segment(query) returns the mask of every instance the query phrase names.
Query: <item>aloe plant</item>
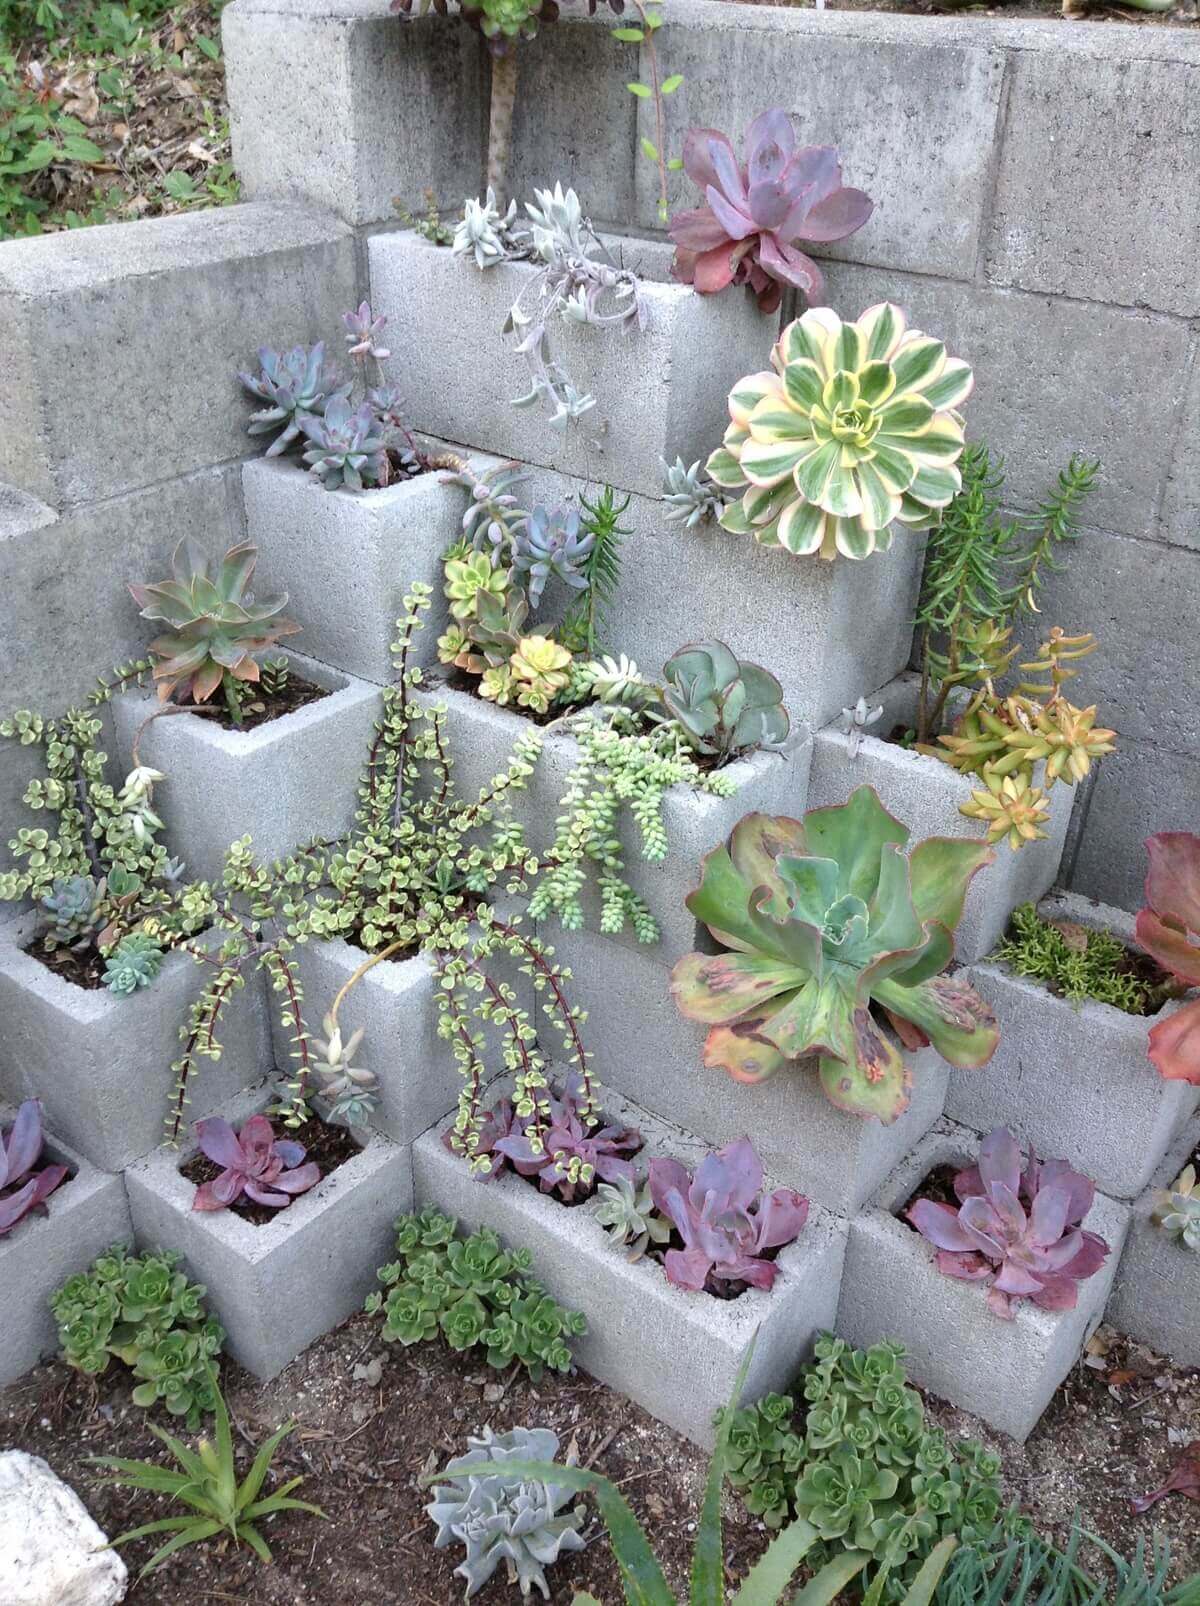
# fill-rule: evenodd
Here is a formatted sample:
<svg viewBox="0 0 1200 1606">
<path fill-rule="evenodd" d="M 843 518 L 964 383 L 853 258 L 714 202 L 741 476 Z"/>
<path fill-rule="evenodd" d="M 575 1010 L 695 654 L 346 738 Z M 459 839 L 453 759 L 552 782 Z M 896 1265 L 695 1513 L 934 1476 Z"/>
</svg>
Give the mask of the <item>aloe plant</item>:
<svg viewBox="0 0 1200 1606">
<path fill-rule="evenodd" d="M 885 809 L 874 789 L 863 785 L 842 805 L 809 811 L 803 821 L 752 813 L 740 820 L 728 843 L 704 857 L 702 884 L 685 902 L 726 952 L 684 955 L 672 972 L 672 992 L 683 1015 L 710 1025 L 703 1062 L 747 1083 L 761 1082 L 788 1061 L 818 1055 L 822 1088 L 833 1103 L 856 1114 L 894 1121 L 909 1105 L 910 1069 L 874 1011 L 882 1012 L 905 1048 L 933 1045 L 953 1066 L 978 1067 L 991 1058 L 999 1038 L 993 1014 L 973 988 L 956 976 L 942 975 L 954 954 L 953 936 L 972 876 L 995 857 L 990 847 L 970 839 L 930 838 L 908 850 L 909 830 Z"/>
</svg>

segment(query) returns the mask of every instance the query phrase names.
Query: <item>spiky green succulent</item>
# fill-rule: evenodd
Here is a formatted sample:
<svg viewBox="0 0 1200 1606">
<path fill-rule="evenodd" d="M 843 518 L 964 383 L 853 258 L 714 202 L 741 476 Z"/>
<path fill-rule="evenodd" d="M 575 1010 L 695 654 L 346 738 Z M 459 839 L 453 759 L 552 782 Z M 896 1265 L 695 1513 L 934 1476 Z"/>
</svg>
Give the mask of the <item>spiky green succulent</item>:
<svg viewBox="0 0 1200 1606">
<path fill-rule="evenodd" d="M 762 1081 L 787 1062 L 818 1055 L 820 1081 L 828 1099 L 843 1109 L 891 1123 L 908 1107 L 911 1071 L 899 1049 L 932 1045 L 954 1066 L 975 1067 L 989 1060 L 999 1039 L 994 1017 L 977 992 L 957 976 L 941 975 L 953 957 L 953 936 L 972 875 L 995 857 L 988 845 L 964 838 L 929 838 L 908 850 L 909 830 L 885 809 L 873 788 L 863 785 L 842 805 L 809 811 L 803 820 L 754 814 L 742 818 L 726 845 L 705 856 L 701 885 L 686 904 L 726 952 L 688 954 L 674 966 L 671 989 L 682 1014 L 709 1026 L 703 1061 L 748 1084 Z M 877 1009 L 892 1024 L 899 1046 L 875 1014 Z"/>
<path fill-rule="evenodd" d="M 104 984 L 113 993 L 125 996 L 152 984 L 161 971 L 164 955 L 156 940 L 144 932 L 132 932 L 122 938 L 106 962 L 104 973 Z"/>
<path fill-rule="evenodd" d="M 1188 1165 L 1169 1188 L 1155 1192 L 1152 1216 L 1154 1223 L 1180 1242 L 1181 1247 L 1200 1252 L 1200 1186 L 1195 1165 Z"/>
<path fill-rule="evenodd" d="M 612 1183 L 599 1183 L 597 1190 L 597 1203 L 594 1213 L 597 1223 L 604 1227 L 615 1246 L 625 1249 L 627 1258 L 631 1261 L 639 1260 L 652 1244 L 663 1245 L 670 1241 L 671 1223 L 656 1212 L 647 1183 L 639 1188 L 632 1178 L 619 1175 Z"/>
<path fill-rule="evenodd" d="M 799 555 L 861 559 L 890 545 L 892 522 L 920 528 L 932 526 L 962 485 L 957 463 L 963 449 L 963 420 L 955 409 L 971 392 L 974 377 L 966 362 L 947 356 L 943 343 L 909 328 L 900 308 L 884 302 L 865 311 L 855 323 L 845 323 L 828 307 L 813 308 L 786 328 L 771 355 L 772 371 L 750 374 L 735 386 L 729 397 L 730 424 L 721 447 L 710 456 L 706 470 L 717 486 L 743 494 L 721 514 L 722 527 Z"/>
<path fill-rule="evenodd" d="M 778 680 L 759 665 L 740 661 L 724 642 L 712 640 L 679 649 L 664 665 L 662 700 L 669 715 L 678 722 L 691 746 L 699 753 L 726 760 L 755 747 L 777 746 L 785 740 L 791 723 L 782 703 L 782 688 Z"/>
</svg>

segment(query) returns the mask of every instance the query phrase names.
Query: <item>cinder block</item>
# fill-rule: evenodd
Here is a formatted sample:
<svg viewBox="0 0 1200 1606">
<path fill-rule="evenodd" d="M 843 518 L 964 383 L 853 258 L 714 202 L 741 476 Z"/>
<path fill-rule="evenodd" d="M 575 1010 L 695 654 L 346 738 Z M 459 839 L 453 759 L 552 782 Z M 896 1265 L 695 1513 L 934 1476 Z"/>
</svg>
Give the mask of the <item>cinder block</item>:
<svg viewBox="0 0 1200 1606">
<path fill-rule="evenodd" d="M 0 1088 L 11 1101 L 37 1096 L 43 1103 L 47 1125 L 104 1171 L 118 1171 L 163 1141 L 175 1083 L 171 1065 L 181 1054 L 180 1031 L 209 976 L 209 967 L 183 953 L 169 954 L 155 983 L 123 999 L 105 989 L 82 989 L 54 973 L 27 949 L 35 943 L 40 917 L 27 915 L 0 928 Z M 250 970 L 245 985 L 226 1003 L 218 1036 L 224 1050 L 218 1062 L 200 1058 L 189 1081 L 188 1117 L 197 1118 L 262 1076 L 272 1064 L 263 978 Z"/>
<path fill-rule="evenodd" d="M 1144 841 L 1149 833 L 1164 830 L 1196 830 L 1200 792 L 1200 754 L 1173 750 L 1121 736 L 1117 751 L 1102 762 L 1089 802 L 1079 848 L 1070 872 L 1070 888 L 1084 895 L 1134 912 L 1142 905 L 1147 863 Z"/>
<path fill-rule="evenodd" d="M 418 1204 L 433 1205 L 458 1219 L 467 1232 L 491 1226 L 506 1244 L 530 1250 L 535 1274 L 557 1301 L 588 1316 L 588 1333 L 571 1344 L 580 1365 L 698 1444 L 712 1445 L 714 1411 L 728 1402 L 745 1348 L 757 1331 L 755 1354 L 742 1396 L 745 1402 L 789 1385 L 821 1330 L 830 1328 L 836 1309 L 847 1230 L 845 1222 L 815 1206 L 798 1238 L 778 1255 L 779 1274 L 771 1291 L 749 1289 L 732 1302 L 672 1287 L 659 1264 L 648 1258 L 632 1265 L 595 1220 L 595 1200 L 570 1209 L 511 1172 L 486 1184 L 471 1176 L 463 1161 L 447 1152 L 436 1131 L 420 1137 L 412 1150 Z M 606 1118 L 638 1127 L 646 1142 L 634 1162 L 643 1177 L 648 1159 L 668 1155 L 694 1168 L 709 1146 L 602 1087 L 597 1092 Z"/>
<path fill-rule="evenodd" d="M 4 1290 L 4 1320 L 0 1324 L 0 1386 L 13 1382 L 57 1348 L 57 1327 L 49 1305 L 50 1296 L 70 1277 L 87 1269 L 93 1260 L 114 1244 L 132 1242 L 129 1207 L 121 1177 L 100 1171 L 48 1132 L 42 1159 L 70 1166 L 72 1173 L 49 1197 L 43 1211 L 34 1211 L 0 1239 L 0 1285 Z M 0 1110 L 0 1125 L 10 1124 L 16 1110 Z"/>
<path fill-rule="evenodd" d="M 252 365 L 259 345 L 282 347 L 336 336 L 339 313 L 355 301 L 355 244 L 348 230 L 329 215 L 274 200 L 9 241 L 0 268 L 0 415 L 20 421 L 0 438 L 0 476 L 57 508 L 97 500 L 250 452 L 245 430 L 249 407 L 235 372 Z M 171 330 L 169 360 L 147 338 L 147 330 Z"/>
<path fill-rule="evenodd" d="M 662 483 L 661 457 L 703 457 L 719 442 L 727 422 L 727 395 L 738 379 L 766 362 L 776 327 L 749 300 L 727 296 L 705 302 L 683 284 L 644 282 L 644 326 L 615 331 L 554 321 L 552 338 L 558 361 L 598 403 L 564 438 L 540 407 L 514 408 L 510 400 L 529 391 L 527 366 L 501 331 L 511 305 L 538 270 L 530 263 L 509 263 L 484 271 L 409 232 L 378 234 L 367 241 L 372 303 L 389 313 L 392 357 L 385 367 L 407 397 L 414 428 L 473 447 L 657 497 Z M 653 253 L 665 274 L 670 251 L 660 246 Z M 426 338 L 432 327 L 441 330 L 437 341 Z"/>
<path fill-rule="evenodd" d="M 750 812 L 797 814 L 804 810 L 812 742 L 806 727 L 795 728 L 780 751 L 756 751 L 721 770 L 739 786 L 728 799 L 679 784 L 664 795 L 662 815 L 670 846 L 667 858 L 655 864 L 641 857 L 641 830 L 627 808 L 622 809 L 617 832 L 625 862 L 627 880 L 658 920 L 665 943 L 682 951 L 692 945 L 696 926 L 683 901 L 699 882 L 701 856 L 727 839 L 737 821 Z M 470 802 L 504 767 L 519 737 L 535 727 L 518 711 L 497 708 L 468 692 L 433 686 L 419 694 L 422 702 L 446 705 L 449 748 L 460 798 Z M 515 816 L 524 825 L 528 844 L 542 857 L 552 847 L 557 817 L 581 754 L 567 718 L 541 730 L 543 751 L 525 790 L 509 792 Z M 592 878 L 581 900 L 589 925 L 598 927 L 601 904 Z M 614 940 L 636 948 L 644 947 L 628 929 Z"/>
<path fill-rule="evenodd" d="M 1049 1312 L 1021 1300 L 1011 1322 L 994 1316 L 987 1306 L 985 1287 L 943 1276 L 936 1268 L 933 1247 L 897 1215 L 932 1170 L 944 1164 L 966 1165 L 978 1157 L 978 1138 L 964 1128 L 947 1123 L 930 1132 L 883 1186 L 871 1206 L 851 1221 L 837 1332 L 861 1348 L 885 1338 L 903 1343 L 912 1380 L 1021 1442 L 1031 1433 L 1103 1315 L 1129 1222 L 1129 1208 L 1098 1193 L 1083 1225 L 1107 1240 L 1111 1252 L 1102 1270 L 1079 1284 L 1079 1303 L 1073 1311 Z"/>
<path fill-rule="evenodd" d="M 1152 1178 L 1150 1187 L 1132 1206 L 1129 1233 L 1106 1314 L 1107 1322 L 1183 1367 L 1200 1366 L 1200 1328 L 1195 1317 L 1200 1305 L 1200 1253 L 1189 1249 L 1153 1222 L 1154 1191 L 1170 1187 L 1200 1145 L 1200 1123 L 1193 1122 L 1182 1132 Z"/>
<path fill-rule="evenodd" d="M 242 466 L 248 538 L 257 544 L 264 564 L 288 586 L 290 612 L 304 623 L 304 649 L 311 657 L 372 682 L 387 684 L 396 678 L 390 649 L 405 595 L 414 580 L 433 587 L 434 596 L 409 658 L 414 665 L 437 662 L 437 637 L 447 628 L 448 614 L 442 591 L 442 559 L 447 548 L 459 537 L 468 495 L 461 487 L 443 484 L 443 474 L 434 472 L 384 488 L 357 493 L 347 490 L 328 492 L 293 459 L 260 459 Z"/>
<path fill-rule="evenodd" d="M 682 1017 L 669 994 L 670 966 L 679 955 L 664 945 L 637 953 L 591 931 L 567 932 L 542 927 L 541 938 L 572 974 L 566 995 L 589 1012 L 583 1039 L 595 1073 L 606 1085 L 717 1147 L 746 1132 L 753 1136 L 767 1172 L 839 1214 L 853 1214 L 942 1113 L 949 1067 L 930 1048 L 908 1057 L 913 1076 L 910 1108 L 891 1126 L 835 1109 L 819 1087 L 816 1059 L 789 1066 L 758 1088 L 736 1083 L 723 1071 L 703 1066 L 705 1027 Z"/>
<path fill-rule="evenodd" d="M 843 244 L 816 252 L 886 267 L 970 279 L 986 217 L 1003 82 L 1004 53 L 985 30 L 956 28 L 952 19 L 938 18 L 947 28 L 930 29 L 927 19 L 852 12 L 829 15 L 792 7 L 730 12 L 724 5 L 697 0 L 674 0 L 659 48 L 685 82 L 668 103 L 671 154 L 678 156 L 684 131 L 691 126 L 720 128 L 740 149 L 743 130 L 764 107 L 778 105 L 792 112 L 801 144 L 836 145 L 842 154 L 845 183 L 863 189 L 876 201 L 876 211 L 865 227 Z M 638 157 L 638 223 L 657 227 L 658 175 L 653 163 Z M 701 204 L 697 189 L 683 174 L 673 174 L 669 189 L 672 208 Z M 640 134 L 656 140 L 651 104 L 641 107 Z"/>
<path fill-rule="evenodd" d="M 183 858 L 192 877 L 219 882 L 228 845 L 249 833 L 257 860 L 268 862 L 315 838 L 335 839 L 351 826 L 357 802 L 357 785 L 383 701 L 377 687 L 341 674 L 296 653 L 288 653 L 294 672 L 311 683 L 328 688 L 330 695 L 248 731 L 228 730 L 215 719 L 184 712 L 145 723 L 160 705 L 152 692 L 135 690 L 119 695 L 113 705 L 122 760 L 128 767 L 136 739 L 141 761 L 166 775 L 159 794 L 166 828 L 163 838 L 173 855 Z"/>
<path fill-rule="evenodd" d="M 1143 422 L 1148 415 L 1173 422 L 1180 414 L 1187 376 L 1189 340 L 1186 324 L 1179 320 L 1089 303 L 830 262 L 827 273 L 827 300 L 844 316 L 856 318 L 865 307 L 887 299 L 904 307 L 912 324 L 944 341 L 950 353 L 973 364 L 977 387 L 963 408 L 970 437 L 984 440 L 1006 460 L 1008 497 L 1014 508 L 1035 509 L 1073 453 L 1103 461 L 1103 474 L 1087 506 L 1088 525 L 1135 535 L 1151 535 L 1175 445 L 1171 426 L 1147 433 Z M 1112 583 L 1111 559 L 1093 547 L 1067 567 L 1073 583 L 1089 571 Z M 1102 639 L 1112 616 L 1111 602 L 1101 614 L 1058 619 L 1069 630 L 1094 626 Z M 1029 352 L 1037 352 L 1037 382 L 1031 385 Z"/>
<path fill-rule="evenodd" d="M 439 1004 L 434 966 L 425 954 L 380 962 L 365 974 L 346 997 L 338 1016 L 345 1036 L 362 1026 L 366 1035 L 355 1061 L 368 1067 L 379 1078 L 378 1103 L 370 1124 L 399 1142 L 408 1143 L 456 1108 L 464 1081 L 450 1046 L 438 1036 Z M 342 987 L 369 956 L 360 949 L 337 939 L 304 943 L 295 949 L 291 958 L 304 993 L 304 1017 L 311 1031 L 319 1031 L 321 1021 Z M 533 1021 L 536 1009 L 531 982 L 507 956 L 496 955 L 487 960 L 487 974 L 512 986 L 521 1007 Z M 274 1021 L 276 1063 L 281 1067 L 294 1066 L 292 1032 Z M 493 1074 L 502 1068 L 499 1028 L 481 1026 L 489 1069 Z"/>
<path fill-rule="evenodd" d="M 194 1143 L 179 1150 L 161 1149 L 130 1166 L 125 1177 L 136 1240 L 141 1250 L 166 1246 L 181 1250 L 189 1274 L 208 1289 L 208 1303 L 227 1332 L 226 1348 L 236 1361 L 261 1379 L 273 1378 L 304 1348 L 359 1308 L 375 1281 L 376 1268 L 391 1256 L 393 1217 L 412 1208 L 411 1151 L 375 1132 L 362 1149 L 266 1223 L 258 1226 L 231 1211 L 197 1212 L 192 1209 L 195 1188 L 178 1169 L 198 1153 Z M 259 1089 L 227 1103 L 220 1111 L 235 1127 L 266 1106 L 269 1097 Z"/>
<path fill-rule="evenodd" d="M 463 197 L 481 192 L 487 104 L 484 45 L 455 17 L 398 18 L 371 0 L 239 0 L 223 11 L 221 27 L 235 162 L 247 198 L 281 197 L 309 201 L 356 225 L 394 221 L 394 197 L 420 212 L 422 191 L 430 186 L 443 204 L 461 208 Z"/>
<path fill-rule="evenodd" d="M 1167 541 L 1200 551 L 1200 462 L 1191 446 L 1200 436 L 1200 348 L 1199 341 L 1193 353 L 1191 376 L 1180 427 L 1177 435 L 1174 459 L 1169 470 L 1167 491 L 1164 503 L 1161 534 Z"/>
<path fill-rule="evenodd" d="M 1190 317 L 1200 311 L 1200 286 L 1195 267 L 1200 248 L 1200 167 L 1178 161 L 1178 153 L 1197 137 L 1195 109 L 1200 100 L 1200 50 L 1194 37 L 1181 30 L 1166 46 L 1143 29 L 1129 29 L 1097 39 L 1092 30 L 1063 30 L 1055 49 L 1015 50 L 1011 56 L 1004 138 L 999 150 L 995 197 L 984 267 L 989 281 L 1088 300 L 1151 308 Z"/>
<path fill-rule="evenodd" d="M 866 783 L 874 787 L 885 806 L 910 829 L 913 844 L 929 836 L 981 839 L 987 834 L 981 822 L 963 816 L 959 809 L 983 783 L 974 777 L 963 775 L 936 758 L 917 753 L 867 733 L 855 755 L 850 737 L 834 727 L 816 732 L 809 795 L 809 808 L 843 803 L 855 788 Z M 1003 933 L 1014 908 L 1047 892 L 1057 876 L 1074 801 L 1072 788 L 1060 784 L 1050 789 L 1051 810 L 1047 837 L 1014 852 L 1003 842 L 995 848 L 996 859 L 972 878 L 962 918 L 955 932 L 955 958 L 965 963 L 988 954 Z M 872 703 L 883 703 L 884 715 L 872 729 L 889 732 L 897 724 L 910 725 L 916 716 L 917 678 L 906 674 L 871 696 Z"/>
<path fill-rule="evenodd" d="M 1146 1187 L 1170 1141 L 1200 1104 L 1200 1088 L 1162 1078 L 1147 1056 L 1147 1036 L 1154 1024 L 1180 1007 L 1172 1001 L 1153 1018 L 1135 1016 L 1092 1000 L 1072 1004 L 996 962 L 971 965 L 970 980 L 995 1011 L 1001 1034 L 998 1048 L 985 1073 L 951 1070 L 946 1115 L 983 1133 L 1004 1124 L 1044 1155 L 1064 1157 L 1111 1196 L 1127 1200 Z M 1095 905 L 1075 894 L 1043 902 L 1042 913 L 1097 929 L 1111 929 L 1120 940 L 1133 944 L 1133 919 L 1122 911 Z"/>
</svg>

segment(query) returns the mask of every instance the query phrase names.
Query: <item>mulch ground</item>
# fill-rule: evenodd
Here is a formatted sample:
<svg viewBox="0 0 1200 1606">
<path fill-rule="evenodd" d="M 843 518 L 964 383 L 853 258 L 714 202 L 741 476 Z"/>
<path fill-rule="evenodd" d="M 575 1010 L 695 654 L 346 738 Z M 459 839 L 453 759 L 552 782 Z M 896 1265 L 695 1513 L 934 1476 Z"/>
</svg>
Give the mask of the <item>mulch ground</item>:
<svg viewBox="0 0 1200 1606">
<path fill-rule="evenodd" d="M 300 1424 L 275 1461 L 279 1476 L 305 1475 L 299 1494 L 324 1508 L 331 1521 L 293 1515 L 268 1525 L 273 1562 L 262 1568 L 250 1554 L 208 1545 L 178 1553 L 162 1571 L 129 1588 L 130 1606 L 252 1602 L 259 1606 L 448 1606 L 463 1593 L 452 1573 L 462 1551 L 435 1551 L 418 1479 L 464 1449 L 465 1436 L 487 1424 L 500 1432 L 516 1425 L 546 1425 L 619 1485 L 650 1531 L 673 1586 L 683 1595 L 707 1458 L 627 1401 L 586 1376 L 549 1377 L 536 1385 L 434 1344 L 407 1350 L 380 1342 L 377 1321 L 359 1316 L 328 1335 L 265 1387 L 226 1362 L 225 1387 L 247 1453 L 289 1415 Z M 1004 1455 L 1007 1488 L 1052 1539 L 1064 1539 L 1077 1509 L 1092 1530 L 1125 1554 L 1156 1529 L 1170 1536 L 1177 1578 L 1200 1570 L 1200 1505 L 1174 1495 L 1142 1519 L 1130 1514 L 1129 1498 L 1162 1485 L 1188 1440 L 1200 1438 L 1200 1373 L 1179 1370 L 1116 1338 L 1107 1352 L 1075 1370 L 1026 1446 L 1016 1448 L 965 1414 L 932 1400 L 929 1412 L 954 1435 L 979 1437 Z M 163 1453 L 117 1375 L 93 1383 L 56 1362 L 0 1393 L 0 1443 L 42 1455 L 75 1488 L 110 1536 L 164 1513 L 153 1496 L 103 1487 L 85 1457 L 104 1453 L 158 1460 Z M 586 1550 L 566 1557 L 549 1573 L 555 1606 L 568 1606 L 576 1589 L 589 1588 L 605 1606 L 618 1606 L 623 1597 L 599 1523 Z M 726 1550 L 731 1584 L 742 1576 L 768 1540 L 760 1524 L 730 1494 L 726 1501 Z M 475 1598 L 479 1606 L 511 1606 L 516 1594 L 499 1575 Z M 125 1551 L 132 1575 L 151 1553 L 153 1541 L 140 1541 Z"/>
</svg>

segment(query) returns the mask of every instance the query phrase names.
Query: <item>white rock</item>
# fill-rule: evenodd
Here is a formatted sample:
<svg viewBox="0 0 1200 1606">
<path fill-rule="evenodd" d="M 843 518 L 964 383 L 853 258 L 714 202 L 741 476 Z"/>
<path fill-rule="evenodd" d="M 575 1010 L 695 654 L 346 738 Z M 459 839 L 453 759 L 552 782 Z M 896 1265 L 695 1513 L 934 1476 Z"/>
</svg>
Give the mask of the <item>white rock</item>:
<svg viewBox="0 0 1200 1606">
<path fill-rule="evenodd" d="M 125 1597 L 128 1570 L 115 1551 L 103 1549 L 108 1540 L 73 1490 L 59 1479 L 44 1459 L 16 1450 L 0 1452 L 0 1601 L 5 1606 L 113 1606 Z"/>
</svg>

